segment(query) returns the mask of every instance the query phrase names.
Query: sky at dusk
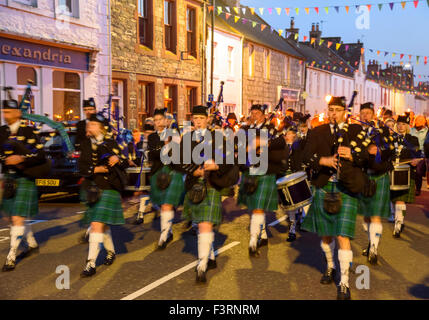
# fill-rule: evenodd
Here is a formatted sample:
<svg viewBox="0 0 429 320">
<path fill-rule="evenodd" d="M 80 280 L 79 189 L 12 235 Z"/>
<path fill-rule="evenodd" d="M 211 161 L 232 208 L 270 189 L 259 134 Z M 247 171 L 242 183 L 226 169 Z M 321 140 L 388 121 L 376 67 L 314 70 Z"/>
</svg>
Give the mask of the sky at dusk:
<svg viewBox="0 0 429 320">
<path fill-rule="evenodd" d="M 401 61 L 409 62 L 408 54 L 421 56 L 419 65 L 416 65 L 416 59 L 414 55 L 411 64 L 414 68 L 415 74 L 425 76 L 421 80 L 429 81 L 429 63 L 424 66 L 424 56 L 429 56 L 429 8 L 426 0 L 420 0 L 416 10 L 412 1 L 408 2 L 403 10 L 400 3 L 395 3 L 393 11 L 389 6 L 389 0 L 348 1 L 332 0 L 241 0 L 242 5 L 257 8 L 261 7 L 265 8 L 262 18 L 266 21 L 276 30 L 288 28 L 290 24 L 290 17 L 295 17 L 295 27 L 300 29 L 300 42 L 304 35 L 308 36 L 312 23 L 319 23 L 322 30 L 322 37 L 341 36 L 343 43 L 355 42 L 359 39 L 365 44 L 365 60 L 376 59 L 382 64 L 386 61 L 399 63 Z M 367 20 L 369 29 L 356 27 L 356 21 L 361 14 L 356 13 L 355 5 L 366 5 L 372 4 Z M 348 15 L 344 7 L 340 7 L 339 13 L 332 7 L 327 15 L 324 9 L 325 6 L 347 6 L 351 6 Z M 378 57 L 376 51 L 377 50 L 399 53 L 394 58 L 389 54 L 386 58 L 382 52 Z M 274 9 L 271 15 L 266 8 L 278 8 L 283 8 L 280 16 Z M 291 8 L 290 15 L 286 15 L 285 8 Z M 382 10 L 378 9 L 378 3 L 384 3 Z M 310 7 L 309 15 L 304 11 L 305 7 Z M 315 10 L 311 7 L 319 7 L 319 15 Z M 295 10 L 296 6 L 300 8 L 298 16 Z M 400 61 L 400 52 L 406 54 Z M 376 50 L 372 54 L 369 49 Z M 258 8 L 255 12 L 259 14 Z"/>
</svg>

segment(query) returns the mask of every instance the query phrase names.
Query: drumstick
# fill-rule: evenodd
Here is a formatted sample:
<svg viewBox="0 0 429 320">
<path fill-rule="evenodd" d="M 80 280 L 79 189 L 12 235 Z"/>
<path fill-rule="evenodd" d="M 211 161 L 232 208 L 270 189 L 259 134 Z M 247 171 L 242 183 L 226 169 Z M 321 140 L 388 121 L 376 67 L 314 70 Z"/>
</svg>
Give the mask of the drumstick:
<svg viewBox="0 0 429 320">
<path fill-rule="evenodd" d="M 402 165 L 410 163 L 415 160 L 422 160 L 425 158 L 415 158 L 417 159 L 413 159 L 402 162 L 397 165 Z"/>
</svg>

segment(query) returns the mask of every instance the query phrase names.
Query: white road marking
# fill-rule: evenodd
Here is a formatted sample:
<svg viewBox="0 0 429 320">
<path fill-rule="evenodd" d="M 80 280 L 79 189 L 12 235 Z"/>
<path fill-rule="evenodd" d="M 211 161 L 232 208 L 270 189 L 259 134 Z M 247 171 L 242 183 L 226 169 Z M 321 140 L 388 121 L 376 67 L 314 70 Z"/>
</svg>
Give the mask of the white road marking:
<svg viewBox="0 0 429 320">
<path fill-rule="evenodd" d="M 0 232 L 5 231 L 9 231 L 9 228 L 3 228 L 5 229 L 0 229 Z"/>
<path fill-rule="evenodd" d="M 267 225 L 271 227 L 276 225 L 283 221 L 285 221 L 287 217 L 287 215 L 285 215 L 283 216 L 277 220 L 272 222 L 273 223 L 271 223 Z"/>
<path fill-rule="evenodd" d="M 197 260 L 167 275 L 152 283 L 133 293 L 121 299 L 122 300 L 133 300 L 137 298 L 159 286 L 172 279 L 189 270 L 193 268 L 198 264 L 198 260 Z M 241 242 L 235 241 L 215 251 L 215 256 L 239 244 Z"/>
</svg>

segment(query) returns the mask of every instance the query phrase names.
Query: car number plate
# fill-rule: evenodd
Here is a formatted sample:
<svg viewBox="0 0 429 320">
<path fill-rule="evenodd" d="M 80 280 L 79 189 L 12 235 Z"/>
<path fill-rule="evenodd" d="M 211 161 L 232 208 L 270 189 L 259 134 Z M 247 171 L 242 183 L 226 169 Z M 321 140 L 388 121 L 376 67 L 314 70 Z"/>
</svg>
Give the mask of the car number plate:
<svg viewBox="0 0 429 320">
<path fill-rule="evenodd" d="M 36 186 L 59 186 L 60 180 L 58 179 L 36 179 Z"/>
</svg>

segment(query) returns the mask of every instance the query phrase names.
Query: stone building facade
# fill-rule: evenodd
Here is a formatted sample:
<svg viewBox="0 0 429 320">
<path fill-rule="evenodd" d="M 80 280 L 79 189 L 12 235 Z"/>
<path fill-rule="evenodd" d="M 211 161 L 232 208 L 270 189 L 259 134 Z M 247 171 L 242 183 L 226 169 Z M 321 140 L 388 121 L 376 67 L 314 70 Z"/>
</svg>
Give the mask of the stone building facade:
<svg viewBox="0 0 429 320">
<path fill-rule="evenodd" d="M 152 116 L 154 109 L 166 107 L 170 113 L 176 113 L 179 122 L 189 117 L 192 105 L 201 104 L 202 98 L 203 69 L 204 63 L 204 39 L 205 35 L 204 10 L 202 1 L 196 0 L 127 0 L 117 1 L 111 2 L 112 10 L 112 70 L 114 98 L 114 105 L 120 110 L 124 110 L 124 115 L 129 128 L 142 128 L 146 118 Z"/>
</svg>

